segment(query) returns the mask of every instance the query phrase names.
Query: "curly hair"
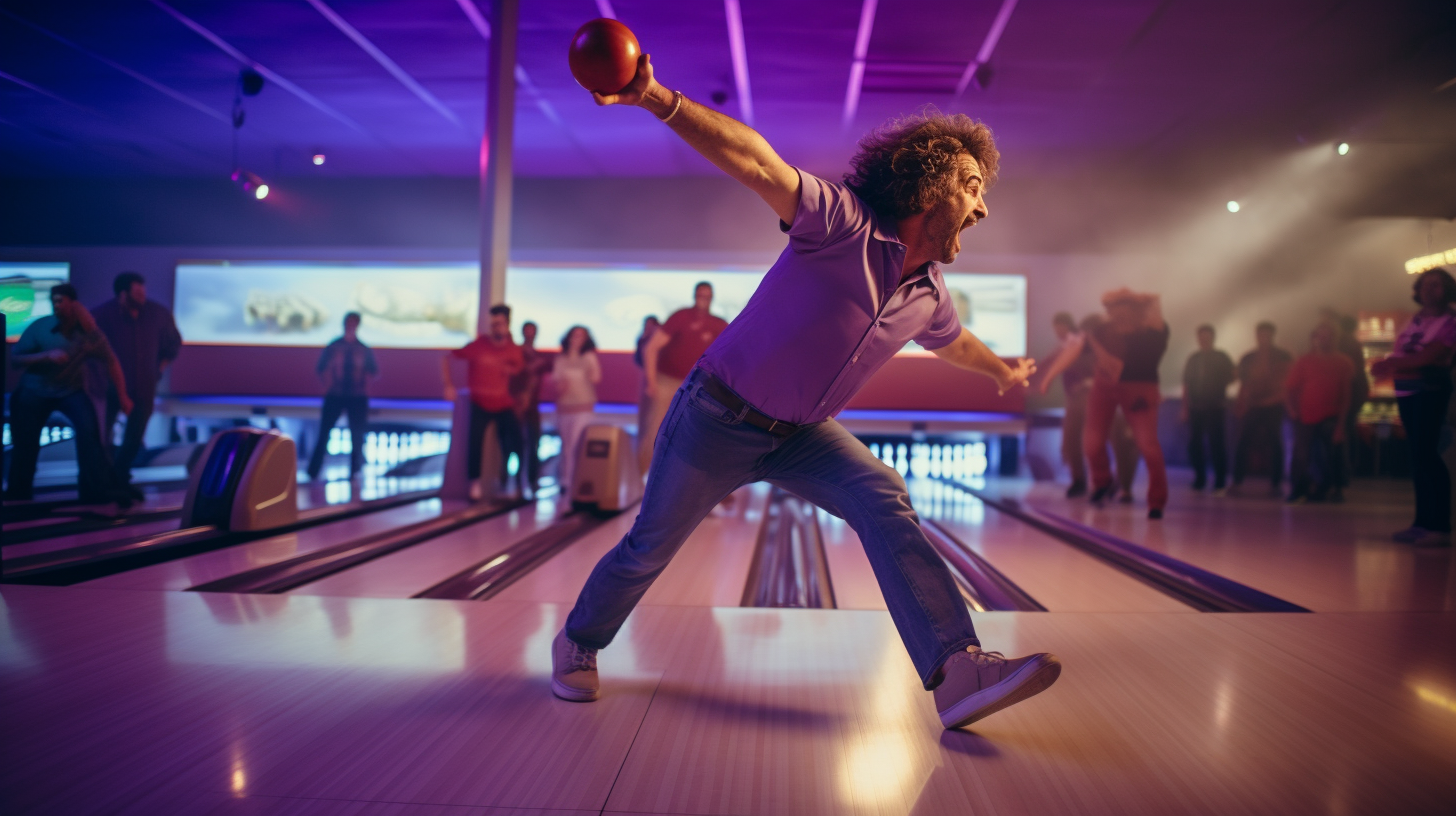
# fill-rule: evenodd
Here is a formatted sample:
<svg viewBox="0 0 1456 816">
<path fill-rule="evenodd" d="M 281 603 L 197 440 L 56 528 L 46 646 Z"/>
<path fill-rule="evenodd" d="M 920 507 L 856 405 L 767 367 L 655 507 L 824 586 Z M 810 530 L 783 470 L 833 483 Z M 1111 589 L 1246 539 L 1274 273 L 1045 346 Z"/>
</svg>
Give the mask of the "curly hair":
<svg viewBox="0 0 1456 816">
<path fill-rule="evenodd" d="M 1456 280 L 1449 271 L 1440 267 L 1436 267 L 1421 273 L 1413 283 L 1413 299 L 1417 304 L 1424 305 L 1420 298 L 1420 289 L 1426 278 L 1433 276 L 1438 278 L 1442 284 L 1444 300 L 1447 306 L 1456 301 Z"/>
<path fill-rule="evenodd" d="M 979 165 L 987 187 L 993 182 L 998 171 L 999 155 L 991 131 L 986 125 L 963 114 L 945 115 L 932 107 L 918 113 L 891 121 L 873 131 L 859 142 L 860 151 L 852 160 L 853 171 L 844 176 L 845 184 L 878 213 L 898 219 L 924 212 L 935 202 L 947 195 L 958 180 L 954 174 L 955 158 L 963 153 L 971 156 Z"/>
</svg>

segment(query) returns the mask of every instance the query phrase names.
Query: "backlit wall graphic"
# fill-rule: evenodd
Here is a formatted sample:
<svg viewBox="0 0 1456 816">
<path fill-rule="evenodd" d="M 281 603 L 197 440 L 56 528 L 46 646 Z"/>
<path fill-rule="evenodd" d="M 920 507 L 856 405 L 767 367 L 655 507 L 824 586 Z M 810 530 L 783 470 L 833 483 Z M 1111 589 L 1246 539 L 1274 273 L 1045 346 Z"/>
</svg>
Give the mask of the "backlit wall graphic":
<svg viewBox="0 0 1456 816">
<path fill-rule="evenodd" d="M 479 273 L 474 263 L 351 263 L 198 261 L 178 264 L 175 301 L 178 325 L 187 343 L 319 347 L 339 336 L 342 316 L 352 310 L 362 314 L 361 340 L 379 348 L 456 348 L 475 336 Z M 740 313 L 764 276 L 764 270 L 718 268 L 688 269 L 518 265 L 508 268 L 505 299 L 512 306 L 514 329 L 529 319 L 540 326 L 540 347 L 553 348 L 568 328 L 579 323 L 590 329 L 600 350 L 632 351 L 646 315 L 655 315 L 664 320 L 674 311 L 691 305 L 695 284 L 706 280 L 714 285 L 713 313 L 730 321 Z M 1026 346 L 1026 279 L 1017 275 L 955 274 L 944 275 L 961 320 L 996 352 L 1004 356 L 1024 355 Z"/>
<path fill-rule="evenodd" d="M 6 338 L 11 340 L 18 339 L 26 327 L 36 320 L 52 314 L 49 292 L 52 286 L 69 280 L 69 263 L 61 262 L 0 262 L 0 309 L 6 316 Z"/>
</svg>

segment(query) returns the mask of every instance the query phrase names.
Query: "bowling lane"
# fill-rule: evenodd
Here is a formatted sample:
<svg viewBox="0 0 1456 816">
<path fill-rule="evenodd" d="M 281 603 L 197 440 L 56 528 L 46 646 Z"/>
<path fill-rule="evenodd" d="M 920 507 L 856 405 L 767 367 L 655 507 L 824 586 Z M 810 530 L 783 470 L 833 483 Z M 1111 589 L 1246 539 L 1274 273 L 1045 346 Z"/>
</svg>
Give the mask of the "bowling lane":
<svg viewBox="0 0 1456 816">
<path fill-rule="evenodd" d="M 750 485 L 737 492 L 732 510 L 716 509 L 691 536 L 641 601 L 642 605 L 684 606 L 739 606 L 768 492 L 767 485 Z M 635 520 L 637 508 L 632 508 L 602 525 L 495 596 L 498 600 L 531 601 L 572 604 L 594 565 L 624 536 Z"/>
<path fill-rule="evenodd" d="M 919 514 L 940 524 L 1052 612 L 1196 612 L 1191 607 L 1010 516 L 996 511 L 967 493 L 932 479 L 909 479 L 912 502 Z"/>
<path fill-rule="evenodd" d="M 819 509 L 817 512 L 837 608 L 861 610 L 888 610 L 862 543 L 856 533 L 841 519 Z"/>
<path fill-rule="evenodd" d="M 1265 485 L 1256 483 L 1247 495 L 1222 498 L 1189 489 L 1187 471 L 1173 471 L 1170 503 L 1164 519 L 1150 522 L 1141 501 L 1133 505 L 1114 504 L 1098 509 L 1083 500 L 1067 500 L 1057 484 L 1007 480 L 990 483 L 987 490 L 1022 499 L 1036 508 L 1086 524 L 1317 611 L 1448 611 L 1456 609 L 1456 559 L 1451 550 L 1419 550 L 1390 540 L 1389 533 L 1410 524 L 1410 486 L 1395 482 L 1358 481 L 1348 492 L 1345 504 L 1288 505 L 1264 495 Z"/>
<path fill-rule="evenodd" d="M 174 517 L 126 524 L 77 534 L 60 536 L 8 545 L 3 549 L 4 559 L 17 558 L 42 553 L 142 536 L 156 535 L 178 529 L 179 519 Z"/>
<path fill-rule="evenodd" d="M 392 528 L 429 520 L 466 507 L 466 502 L 430 498 L 325 524 L 121 573 L 87 582 L 83 586 L 120 589 L 181 590 L 331 546 L 342 541 L 382 532 Z"/>
<path fill-rule="evenodd" d="M 450 576 L 475 565 L 531 534 L 548 526 L 556 519 L 554 496 L 372 560 L 312 583 L 301 586 L 285 594 L 371 598 L 409 598 Z"/>
</svg>

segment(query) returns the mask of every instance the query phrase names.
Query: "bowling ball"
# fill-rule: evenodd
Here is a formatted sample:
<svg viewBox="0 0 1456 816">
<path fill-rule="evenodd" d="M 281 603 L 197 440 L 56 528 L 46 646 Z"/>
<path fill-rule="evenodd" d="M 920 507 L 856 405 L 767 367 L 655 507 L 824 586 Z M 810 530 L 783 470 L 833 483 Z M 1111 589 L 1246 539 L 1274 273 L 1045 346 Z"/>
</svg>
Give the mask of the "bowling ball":
<svg viewBox="0 0 1456 816">
<path fill-rule="evenodd" d="M 617 93 L 626 87 L 636 75 L 637 63 L 641 50 L 637 39 L 629 28 L 614 19 L 600 18 L 584 23 L 575 34 L 569 47 L 569 67 L 574 78 L 585 89 L 603 94 Z"/>
</svg>

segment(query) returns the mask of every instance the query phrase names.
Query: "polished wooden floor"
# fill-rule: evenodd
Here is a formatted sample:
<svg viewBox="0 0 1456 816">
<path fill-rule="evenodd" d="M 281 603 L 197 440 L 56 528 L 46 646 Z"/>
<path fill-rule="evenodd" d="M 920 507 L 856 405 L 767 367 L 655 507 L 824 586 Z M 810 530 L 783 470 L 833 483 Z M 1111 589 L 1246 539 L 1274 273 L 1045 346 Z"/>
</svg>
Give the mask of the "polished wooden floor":
<svg viewBox="0 0 1456 816">
<path fill-rule="evenodd" d="M 1201 497 L 1178 494 L 1162 534 L 1169 552 L 1320 610 L 1313 614 L 1201 614 L 1173 604 L 1072 549 L 921 484 L 915 500 L 1043 602 L 1049 613 L 979 613 L 975 623 L 988 649 L 1059 653 L 1066 670 L 1052 690 L 960 731 L 944 732 L 900 644 L 852 531 L 825 516 L 822 520 L 839 610 L 770 610 L 737 608 L 765 496 L 750 489 L 699 528 L 601 661 L 605 693 L 597 704 L 565 704 L 548 693 L 549 645 L 586 573 L 631 520 L 607 523 L 492 600 L 477 603 L 404 598 L 436 570 L 488 556 L 544 523 L 533 510 L 374 561 L 371 572 L 346 573 L 282 596 L 186 593 L 187 580 L 230 567 L 220 559 L 65 588 L 7 586 L 0 590 L 0 728 L 4 729 L 0 798 L 6 814 L 294 814 L 303 815 L 546 814 L 1442 814 L 1456 810 L 1456 619 L 1451 612 L 1451 555 L 1403 552 L 1375 542 L 1377 519 L 1305 529 L 1296 509 L 1246 502 L 1238 512 L 1190 520 Z M 1113 507 L 1096 521 L 1134 538 L 1146 525 Z M 230 562 L 250 566 L 274 554 L 261 549 Z M 1210 522 L 1227 537 L 1222 553 Z"/>
</svg>

